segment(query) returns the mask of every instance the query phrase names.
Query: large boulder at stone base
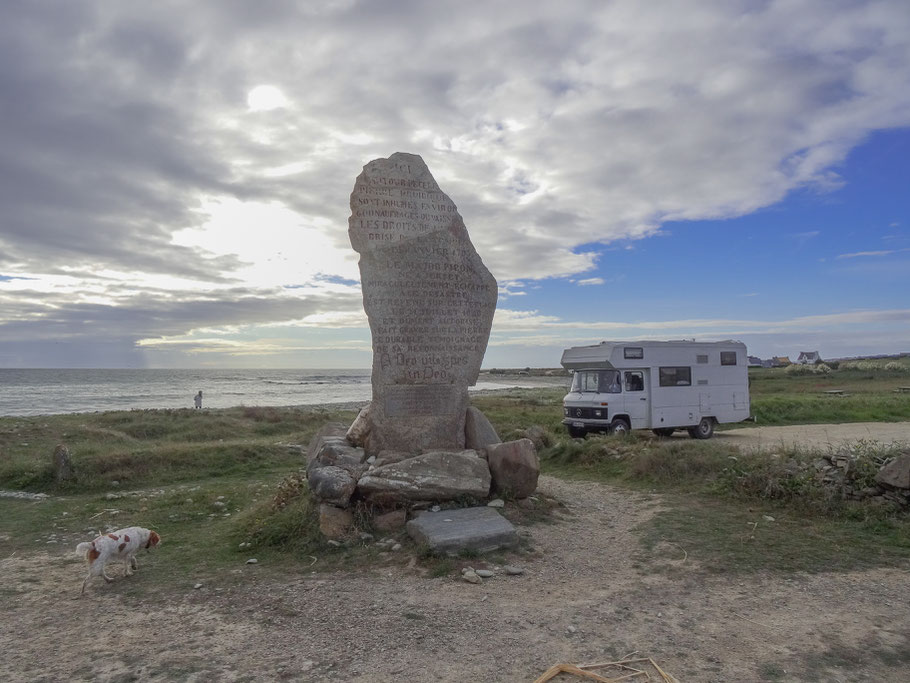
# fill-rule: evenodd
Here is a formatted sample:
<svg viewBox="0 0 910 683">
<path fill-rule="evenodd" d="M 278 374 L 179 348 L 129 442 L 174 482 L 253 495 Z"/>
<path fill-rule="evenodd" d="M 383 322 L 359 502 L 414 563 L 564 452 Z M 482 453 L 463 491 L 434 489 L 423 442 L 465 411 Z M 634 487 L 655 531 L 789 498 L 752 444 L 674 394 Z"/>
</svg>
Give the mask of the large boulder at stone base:
<svg viewBox="0 0 910 683">
<path fill-rule="evenodd" d="M 905 453 L 898 456 L 893 460 L 884 466 L 877 474 L 875 479 L 877 483 L 893 488 L 910 490 L 910 453 Z"/>
<path fill-rule="evenodd" d="M 469 406 L 466 412 L 465 425 L 465 447 L 468 449 L 479 450 L 484 449 L 488 446 L 502 442 L 492 425 L 483 413 L 475 407 Z"/>
<path fill-rule="evenodd" d="M 348 471 L 355 480 L 368 468 L 365 462 L 366 456 L 363 449 L 351 446 L 344 437 L 329 436 L 323 438 L 322 443 L 314 458 L 308 464 L 308 471 L 316 468 L 328 466 L 336 466 Z"/>
<path fill-rule="evenodd" d="M 375 468 L 362 476 L 358 483 L 358 492 L 369 500 L 380 504 L 410 501 L 443 501 L 466 497 L 481 499 L 488 497 L 491 480 L 490 472 L 486 462 L 472 450 L 459 451 L 432 451 L 395 463 Z"/>
<path fill-rule="evenodd" d="M 416 454 L 402 451 L 382 450 L 378 455 L 373 463 L 374 467 L 379 467 L 390 464 L 400 462 L 415 456 Z"/>
<path fill-rule="evenodd" d="M 349 510 L 336 507 L 331 505 L 321 504 L 319 507 L 319 527 L 322 534 L 327 538 L 333 540 L 339 540 L 349 535 L 353 527 L 354 521 L 353 513 Z"/>
<path fill-rule="evenodd" d="M 403 509 L 397 509 L 374 516 L 373 520 L 373 528 L 377 531 L 383 533 L 394 532 L 404 527 L 407 521 L 407 512 Z"/>
<path fill-rule="evenodd" d="M 308 446 L 307 453 L 307 463 L 309 464 L 316 455 L 327 437 L 345 437 L 348 428 L 343 423 L 337 422 L 330 422 L 323 425 L 313 436 Z"/>
<path fill-rule="evenodd" d="M 346 433 L 347 440 L 353 445 L 359 447 L 365 447 L 372 427 L 370 419 L 372 403 L 368 403 L 360 412 Z"/>
<path fill-rule="evenodd" d="M 321 502 L 341 507 L 347 506 L 358 482 L 345 469 L 335 466 L 313 468 L 308 474 L 308 481 L 310 489 L 315 498 Z"/>
<path fill-rule="evenodd" d="M 463 551 L 488 552 L 497 549 L 515 547 L 519 541 L 517 532 L 513 525 L 492 508 L 486 507 L 473 507 L 435 512 L 423 512 L 407 523 L 407 532 L 416 543 L 427 547 L 433 551 L 453 555 Z"/>
<path fill-rule="evenodd" d="M 500 493 L 518 498 L 524 498 L 530 495 L 536 490 L 539 474 L 539 462 L 533 442 L 528 439 L 521 439 L 491 446 L 487 448 L 487 458 L 493 482 L 494 489 Z"/>
</svg>

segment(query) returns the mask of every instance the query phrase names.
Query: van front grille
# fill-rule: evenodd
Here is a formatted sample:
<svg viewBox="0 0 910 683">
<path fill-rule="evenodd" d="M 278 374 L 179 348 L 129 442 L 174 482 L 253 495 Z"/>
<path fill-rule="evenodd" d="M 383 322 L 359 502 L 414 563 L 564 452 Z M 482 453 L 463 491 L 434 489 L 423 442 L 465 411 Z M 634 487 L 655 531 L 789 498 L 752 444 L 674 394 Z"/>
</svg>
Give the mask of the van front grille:
<svg viewBox="0 0 910 683">
<path fill-rule="evenodd" d="M 573 407 L 564 407 L 564 415 L 567 417 L 581 419 L 607 419 L 607 408 Z"/>
</svg>

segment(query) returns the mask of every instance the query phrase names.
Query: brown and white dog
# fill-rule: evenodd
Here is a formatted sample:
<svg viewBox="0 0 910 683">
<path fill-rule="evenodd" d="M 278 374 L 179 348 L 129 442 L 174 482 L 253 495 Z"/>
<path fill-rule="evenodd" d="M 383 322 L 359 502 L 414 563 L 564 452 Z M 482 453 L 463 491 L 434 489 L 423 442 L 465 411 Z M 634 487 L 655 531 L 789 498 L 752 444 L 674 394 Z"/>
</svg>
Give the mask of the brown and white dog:
<svg viewBox="0 0 910 683">
<path fill-rule="evenodd" d="M 121 561 L 125 566 L 125 575 L 132 575 L 132 569 L 138 569 L 138 562 L 135 555 L 142 548 L 149 549 L 159 544 L 161 539 L 158 533 L 141 527 L 128 527 L 96 538 L 90 542 L 84 542 L 77 545 L 76 550 L 77 554 L 85 557 L 89 565 L 89 574 L 83 582 L 81 593 L 83 593 L 87 582 L 94 576 L 102 576 L 107 583 L 113 580 L 105 573 L 105 567 L 108 562 Z"/>
</svg>

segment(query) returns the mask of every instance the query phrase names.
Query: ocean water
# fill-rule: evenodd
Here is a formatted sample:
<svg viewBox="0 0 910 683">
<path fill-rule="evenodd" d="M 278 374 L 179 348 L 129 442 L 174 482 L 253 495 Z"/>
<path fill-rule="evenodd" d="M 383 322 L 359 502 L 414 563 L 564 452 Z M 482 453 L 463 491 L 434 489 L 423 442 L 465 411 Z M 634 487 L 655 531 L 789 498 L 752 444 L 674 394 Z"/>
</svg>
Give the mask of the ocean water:
<svg viewBox="0 0 910 683">
<path fill-rule="evenodd" d="M 203 408 L 224 408 L 240 406 L 285 406 L 367 402 L 371 397 L 370 370 L 274 370 L 80 369 L 0 369 L 0 416 L 23 416 L 117 410 L 192 408 L 195 393 L 203 391 Z M 496 389 L 538 385 L 531 377 L 529 381 L 519 381 L 481 379 L 474 390 Z"/>
</svg>

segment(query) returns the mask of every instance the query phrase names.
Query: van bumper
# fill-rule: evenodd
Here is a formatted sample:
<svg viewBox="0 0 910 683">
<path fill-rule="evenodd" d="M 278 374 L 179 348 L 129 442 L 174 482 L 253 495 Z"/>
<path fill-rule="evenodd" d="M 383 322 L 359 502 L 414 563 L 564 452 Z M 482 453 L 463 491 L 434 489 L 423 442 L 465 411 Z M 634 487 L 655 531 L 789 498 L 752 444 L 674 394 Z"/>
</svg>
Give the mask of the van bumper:
<svg viewBox="0 0 910 683">
<path fill-rule="evenodd" d="M 577 428 L 596 429 L 606 429 L 610 426 L 611 422 L 609 419 L 603 420 L 584 418 L 586 419 L 570 418 L 565 418 L 561 421 L 563 425 Z"/>
</svg>

